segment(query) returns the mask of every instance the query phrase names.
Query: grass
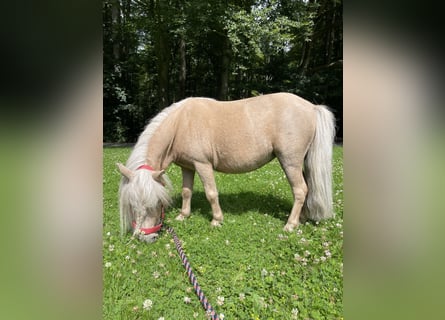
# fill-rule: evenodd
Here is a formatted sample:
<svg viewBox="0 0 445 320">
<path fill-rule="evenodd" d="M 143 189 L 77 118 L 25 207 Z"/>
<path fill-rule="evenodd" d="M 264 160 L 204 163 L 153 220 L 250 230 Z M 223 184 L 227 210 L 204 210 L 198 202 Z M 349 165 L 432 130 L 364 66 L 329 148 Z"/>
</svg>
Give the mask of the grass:
<svg viewBox="0 0 445 320">
<path fill-rule="evenodd" d="M 180 191 L 181 181 L 180 169 L 173 165 L 166 171 L 174 185 L 175 204 L 166 212 L 166 224 L 173 227 L 181 241 L 200 285 L 213 307 L 227 319 L 343 319 L 343 149 L 336 146 L 334 150 L 334 206 L 337 217 L 318 223 L 305 223 L 292 233 L 285 233 L 282 229 L 285 224 L 292 205 L 292 195 L 284 174 L 276 160 L 256 171 L 240 175 L 215 174 L 220 195 L 220 203 L 224 213 L 224 225 L 220 228 L 210 227 L 211 212 L 199 178 L 195 178 L 195 190 L 192 201 L 192 216 L 183 223 L 175 220 L 181 205 Z M 154 244 L 142 243 L 132 238 L 130 234 L 124 237 L 119 236 L 118 185 L 121 177 L 115 166 L 115 162 L 126 162 L 131 148 L 104 148 L 104 170 L 103 285 L 103 319 L 206 319 L 205 312 L 194 292 L 176 250 L 170 234 L 164 232 Z"/>
</svg>

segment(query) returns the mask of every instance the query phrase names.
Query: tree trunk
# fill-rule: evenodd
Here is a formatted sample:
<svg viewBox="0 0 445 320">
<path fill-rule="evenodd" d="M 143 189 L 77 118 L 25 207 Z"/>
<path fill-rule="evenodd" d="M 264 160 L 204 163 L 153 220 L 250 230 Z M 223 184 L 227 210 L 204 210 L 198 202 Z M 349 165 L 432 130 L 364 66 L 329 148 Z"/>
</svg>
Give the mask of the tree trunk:
<svg viewBox="0 0 445 320">
<path fill-rule="evenodd" d="M 312 43 L 311 41 L 306 41 L 304 43 L 302 56 L 300 62 L 300 73 L 301 75 L 305 75 L 306 73 L 311 59 Z"/>
<path fill-rule="evenodd" d="M 169 64 L 170 60 L 169 47 L 168 34 L 167 29 L 165 24 L 165 20 L 161 6 L 161 1 L 155 1 L 154 12 L 156 24 L 155 37 L 155 46 L 154 44 L 157 59 L 158 83 L 159 110 L 163 109 L 169 105 Z"/>
<path fill-rule="evenodd" d="M 325 63 L 330 63 L 332 59 L 333 54 L 333 50 L 335 39 L 335 27 L 336 19 L 335 21 L 336 16 L 336 12 L 334 8 L 333 7 L 332 12 L 330 19 L 329 31 L 328 33 L 326 47 L 326 53 L 327 51 Z"/>
<path fill-rule="evenodd" d="M 165 32 L 163 30 L 159 30 L 157 37 L 156 52 L 158 63 L 157 67 L 158 71 L 158 84 L 159 106 L 160 110 L 169 105 L 169 59 L 168 42 L 166 38 Z"/>
<path fill-rule="evenodd" d="M 179 47 L 180 66 L 179 73 L 179 85 L 178 100 L 184 99 L 186 94 L 185 92 L 186 84 L 186 71 L 187 73 L 186 64 L 186 43 L 184 37 L 181 37 Z"/>
<path fill-rule="evenodd" d="M 120 14 L 120 5 L 118 0 L 114 0 L 113 2 L 112 0 L 112 32 L 113 54 L 113 58 L 117 61 L 119 61 L 120 57 L 120 41 L 121 43 L 120 34 L 121 23 Z"/>
<path fill-rule="evenodd" d="M 220 62 L 220 69 L 218 83 L 217 100 L 227 100 L 228 96 L 228 87 L 230 68 L 231 54 L 230 41 L 226 35 L 223 40 L 222 47 L 222 52 Z"/>
</svg>

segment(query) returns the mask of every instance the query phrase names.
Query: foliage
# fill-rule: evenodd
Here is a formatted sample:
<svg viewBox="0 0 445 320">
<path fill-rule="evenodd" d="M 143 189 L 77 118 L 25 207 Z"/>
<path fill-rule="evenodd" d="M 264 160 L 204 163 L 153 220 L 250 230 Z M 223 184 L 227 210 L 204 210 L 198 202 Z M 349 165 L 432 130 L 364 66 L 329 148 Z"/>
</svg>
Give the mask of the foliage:
<svg viewBox="0 0 445 320">
<path fill-rule="evenodd" d="M 104 141 L 135 141 L 148 119 L 173 102 L 189 96 L 206 96 L 226 100 L 238 99 L 255 95 L 281 91 L 296 93 L 317 104 L 326 104 L 336 111 L 341 137 L 342 83 L 342 0 L 301 0 L 297 1 L 281 0 L 204 1 L 196 0 L 103 0 L 104 58 Z"/>
<path fill-rule="evenodd" d="M 167 172 L 174 185 L 176 198 L 174 205 L 167 212 L 166 224 L 173 227 L 181 240 L 185 251 L 202 288 L 215 309 L 227 319 L 316 319 L 342 319 L 343 264 L 343 172 L 342 147 L 334 147 L 334 206 L 337 217 L 318 223 L 306 223 L 290 234 L 282 231 L 292 205 L 292 196 L 285 176 L 276 160 L 260 169 L 250 173 L 237 175 L 216 174 L 225 221 L 221 228 L 210 227 L 211 211 L 200 182 L 196 178 L 191 217 L 183 222 L 178 222 L 173 218 L 179 213 L 181 177 L 179 167 L 171 166 Z M 164 232 L 154 244 L 141 243 L 130 236 L 120 237 L 117 193 L 120 176 L 115 167 L 116 162 L 124 162 L 131 151 L 127 148 L 104 148 L 104 170 L 103 287 L 103 319 L 206 319 L 204 311 L 194 293 L 169 234 Z"/>
</svg>

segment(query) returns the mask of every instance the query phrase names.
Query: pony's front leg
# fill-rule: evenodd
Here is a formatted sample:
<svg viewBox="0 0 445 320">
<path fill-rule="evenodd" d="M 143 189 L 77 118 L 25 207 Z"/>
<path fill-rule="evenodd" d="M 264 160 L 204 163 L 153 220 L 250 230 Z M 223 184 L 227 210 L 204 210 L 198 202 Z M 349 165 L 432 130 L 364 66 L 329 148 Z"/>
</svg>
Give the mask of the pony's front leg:
<svg viewBox="0 0 445 320">
<path fill-rule="evenodd" d="M 218 193 L 214 177 L 213 168 L 210 164 L 196 164 L 195 167 L 199 175 L 205 189 L 206 197 L 210 204 L 212 209 L 213 217 L 211 224 L 213 226 L 220 226 L 223 220 L 223 216 L 222 211 L 219 204 Z"/>
<path fill-rule="evenodd" d="M 195 171 L 184 168 L 182 168 L 182 176 L 183 180 L 182 193 L 182 206 L 181 213 L 176 217 L 176 221 L 177 220 L 183 221 L 186 218 L 190 216 L 191 210 L 191 200 L 193 191 L 194 179 Z"/>
</svg>

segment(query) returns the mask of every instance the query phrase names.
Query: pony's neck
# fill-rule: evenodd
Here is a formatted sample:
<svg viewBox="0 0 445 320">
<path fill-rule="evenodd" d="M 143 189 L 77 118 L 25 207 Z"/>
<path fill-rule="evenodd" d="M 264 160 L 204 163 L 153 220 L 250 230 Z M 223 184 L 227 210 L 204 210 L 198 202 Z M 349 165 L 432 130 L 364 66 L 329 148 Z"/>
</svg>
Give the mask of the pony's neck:
<svg viewBox="0 0 445 320">
<path fill-rule="evenodd" d="M 171 163 L 173 158 L 171 152 L 170 143 L 159 143 L 158 138 L 157 140 L 155 135 L 147 148 L 146 159 L 146 163 L 151 166 L 156 170 L 162 170 L 167 168 Z"/>
<path fill-rule="evenodd" d="M 146 128 L 139 138 L 129 159 L 127 165 L 130 169 L 134 170 L 139 166 L 143 164 L 148 164 L 156 170 L 166 169 L 173 160 L 173 155 L 171 154 L 171 150 L 174 134 L 174 118 L 177 116 L 172 113 L 181 106 L 181 102 L 172 105 L 166 108 L 150 121 Z"/>
</svg>

